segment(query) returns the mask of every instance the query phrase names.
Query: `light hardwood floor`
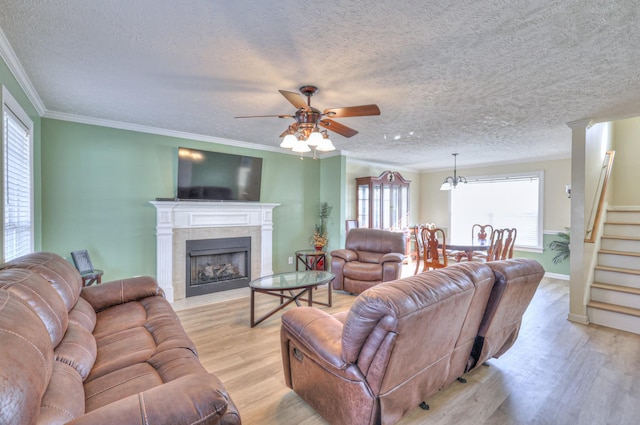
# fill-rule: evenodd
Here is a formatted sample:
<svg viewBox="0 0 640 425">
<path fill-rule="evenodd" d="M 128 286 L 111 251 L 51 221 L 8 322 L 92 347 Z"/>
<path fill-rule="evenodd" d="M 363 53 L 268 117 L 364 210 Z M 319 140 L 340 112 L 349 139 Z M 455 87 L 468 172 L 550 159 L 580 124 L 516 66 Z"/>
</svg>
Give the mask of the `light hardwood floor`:
<svg viewBox="0 0 640 425">
<path fill-rule="evenodd" d="M 468 375 L 466 385 L 456 382 L 427 401 L 432 410 L 426 411 L 418 407 L 401 419 L 399 425 L 418 424 L 448 425 L 453 424 L 528 424 L 553 425 L 640 424 L 640 336 L 594 325 L 584 326 L 567 321 L 568 305 L 568 282 L 545 278 L 526 313 L 519 338 L 509 352 Z M 253 329 L 249 328 L 249 291 L 248 287 L 223 296 L 225 301 L 217 302 L 215 296 L 207 299 L 208 304 L 192 307 L 187 301 L 175 306 L 186 330 L 197 346 L 201 360 L 207 369 L 221 379 L 238 408 L 244 425 L 271 424 L 327 424 L 320 416 L 284 384 L 281 359 L 279 335 L 281 313 L 277 313 Z M 330 312 L 342 311 L 352 304 L 354 296 L 334 291 L 334 307 L 320 307 Z M 257 294 L 258 315 L 276 305 L 277 298 Z M 326 289 L 320 288 L 313 298 L 326 296 Z"/>
</svg>

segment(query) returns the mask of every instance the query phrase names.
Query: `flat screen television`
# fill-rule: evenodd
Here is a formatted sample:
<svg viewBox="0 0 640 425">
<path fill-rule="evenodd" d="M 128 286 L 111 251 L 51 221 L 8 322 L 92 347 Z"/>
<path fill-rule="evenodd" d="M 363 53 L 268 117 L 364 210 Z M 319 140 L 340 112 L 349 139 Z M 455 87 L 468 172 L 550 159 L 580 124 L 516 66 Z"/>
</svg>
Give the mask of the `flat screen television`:
<svg viewBox="0 0 640 425">
<path fill-rule="evenodd" d="M 260 201 L 262 163 L 262 158 L 206 151 L 180 147 L 178 151 L 178 167 L 177 198 L 183 200 L 237 201 Z"/>
</svg>

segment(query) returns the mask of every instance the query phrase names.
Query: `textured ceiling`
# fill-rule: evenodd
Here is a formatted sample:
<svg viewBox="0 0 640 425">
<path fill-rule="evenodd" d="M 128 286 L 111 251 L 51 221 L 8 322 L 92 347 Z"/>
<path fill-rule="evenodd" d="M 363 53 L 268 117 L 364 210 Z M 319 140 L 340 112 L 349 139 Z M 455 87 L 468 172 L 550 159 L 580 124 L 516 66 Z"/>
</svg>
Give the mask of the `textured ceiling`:
<svg viewBox="0 0 640 425">
<path fill-rule="evenodd" d="M 350 139 L 332 133 L 333 143 L 351 158 L 422 170 L 451 167 L 453 152 L 459 152 L 458 163 L 461 167 L 506 161 L 569 158 L 572 133 L 565 123 L 590 117 L 598 122 L 640 115 L 640 30 L 637 0 L 482 0 L 308 1 L 291 0 L 265 1 L 228 0 L 179 2 L 172 0 L 112 0 L 99 2 L 72 0 L 1 0 L 0 27 L 49 115 L 61 113 L 142 125 L 277 147 L 280 133 L 293 121 L 278 118 L 234 119 L 236 115 L 290 114 L 296 109 L 278 93 L 279 89 L 295 91 L 303 84 L 315 84 L 321 89 L 311 102 L 318 109 L 374 103 L 380 105 L 381 116 L 335 119 L 361 132 Z"/>
</svg>

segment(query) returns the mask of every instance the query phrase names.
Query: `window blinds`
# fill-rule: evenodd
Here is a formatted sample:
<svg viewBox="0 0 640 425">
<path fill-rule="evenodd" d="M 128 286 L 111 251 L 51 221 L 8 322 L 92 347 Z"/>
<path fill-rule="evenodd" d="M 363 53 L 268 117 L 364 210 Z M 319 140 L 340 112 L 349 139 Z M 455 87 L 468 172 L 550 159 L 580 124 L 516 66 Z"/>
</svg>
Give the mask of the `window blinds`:
<svg viewBox="0 0 640 425">
<path fill-rule="evenodd" d="M 474 224 L 490 224 L 495 228 L 517 228 L 516 246 L 524 248 L 542 249 L 542 172 L 530 175 L 516 175 L 497 178 L 469 179 L 469 184 L 459 184 L 455 190 L 451 190 L 451 232 L 452 238 L 462 239 L 471 237 L 471 229 Z"/>
<path fill-rule="evenodd" d="M 8 261 L 32 251 L 32 237 L 31 152 L 29 130 L 5 104 L 3 108 L 4 188 L 4 260 Z"/>
</svg>

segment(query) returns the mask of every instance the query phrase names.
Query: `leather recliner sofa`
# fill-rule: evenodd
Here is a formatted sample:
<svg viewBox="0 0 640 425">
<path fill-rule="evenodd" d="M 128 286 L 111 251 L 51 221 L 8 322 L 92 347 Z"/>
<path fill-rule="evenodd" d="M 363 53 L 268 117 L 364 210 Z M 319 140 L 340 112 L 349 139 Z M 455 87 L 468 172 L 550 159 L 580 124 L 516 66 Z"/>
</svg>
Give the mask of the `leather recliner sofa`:
<svg viewBox="0 0 640 425">
<path fill-rule="evenodd" d="M 544 269 L 533 259 L 513 259 L 486 263 L 463 263 L 374 286 L 360 294 L 347 312 L 332 315 L 313 307 L 300 307 L 282 314 L 281 345 L 285 383 L 331 424 L 394 424 L 404 415 L 444 387 L 490 358 L 500 356 L 512 346 L 518 335 L 523 314 L 544 274 Z"/>
<path fill-rule="evenodd" d="M 241 419 L 236 408 L 221 382 L 213 375 L 207 372 L 198 360 L 195 348 L 154 279 L 149 277 L 140 277 L 110 282 L 83 288 L 80 275 L 73 266 L 60 256 L 49 253 L 33 253 L 0 266 L 0 408 L 0 424 L 241 424 Z"/>
<path fill-rule="evenodd" d="M 364 228 L 355 228 L 348 232 L 345 244 L 345 249 L 331 251 L 331 270 L 335 277 L 332 288 L 358 294 L 372 286 L 382 282 L 394 280 L 400 277 L 405 248 L 405 237 L 403 233 Z"/>
</svg>

